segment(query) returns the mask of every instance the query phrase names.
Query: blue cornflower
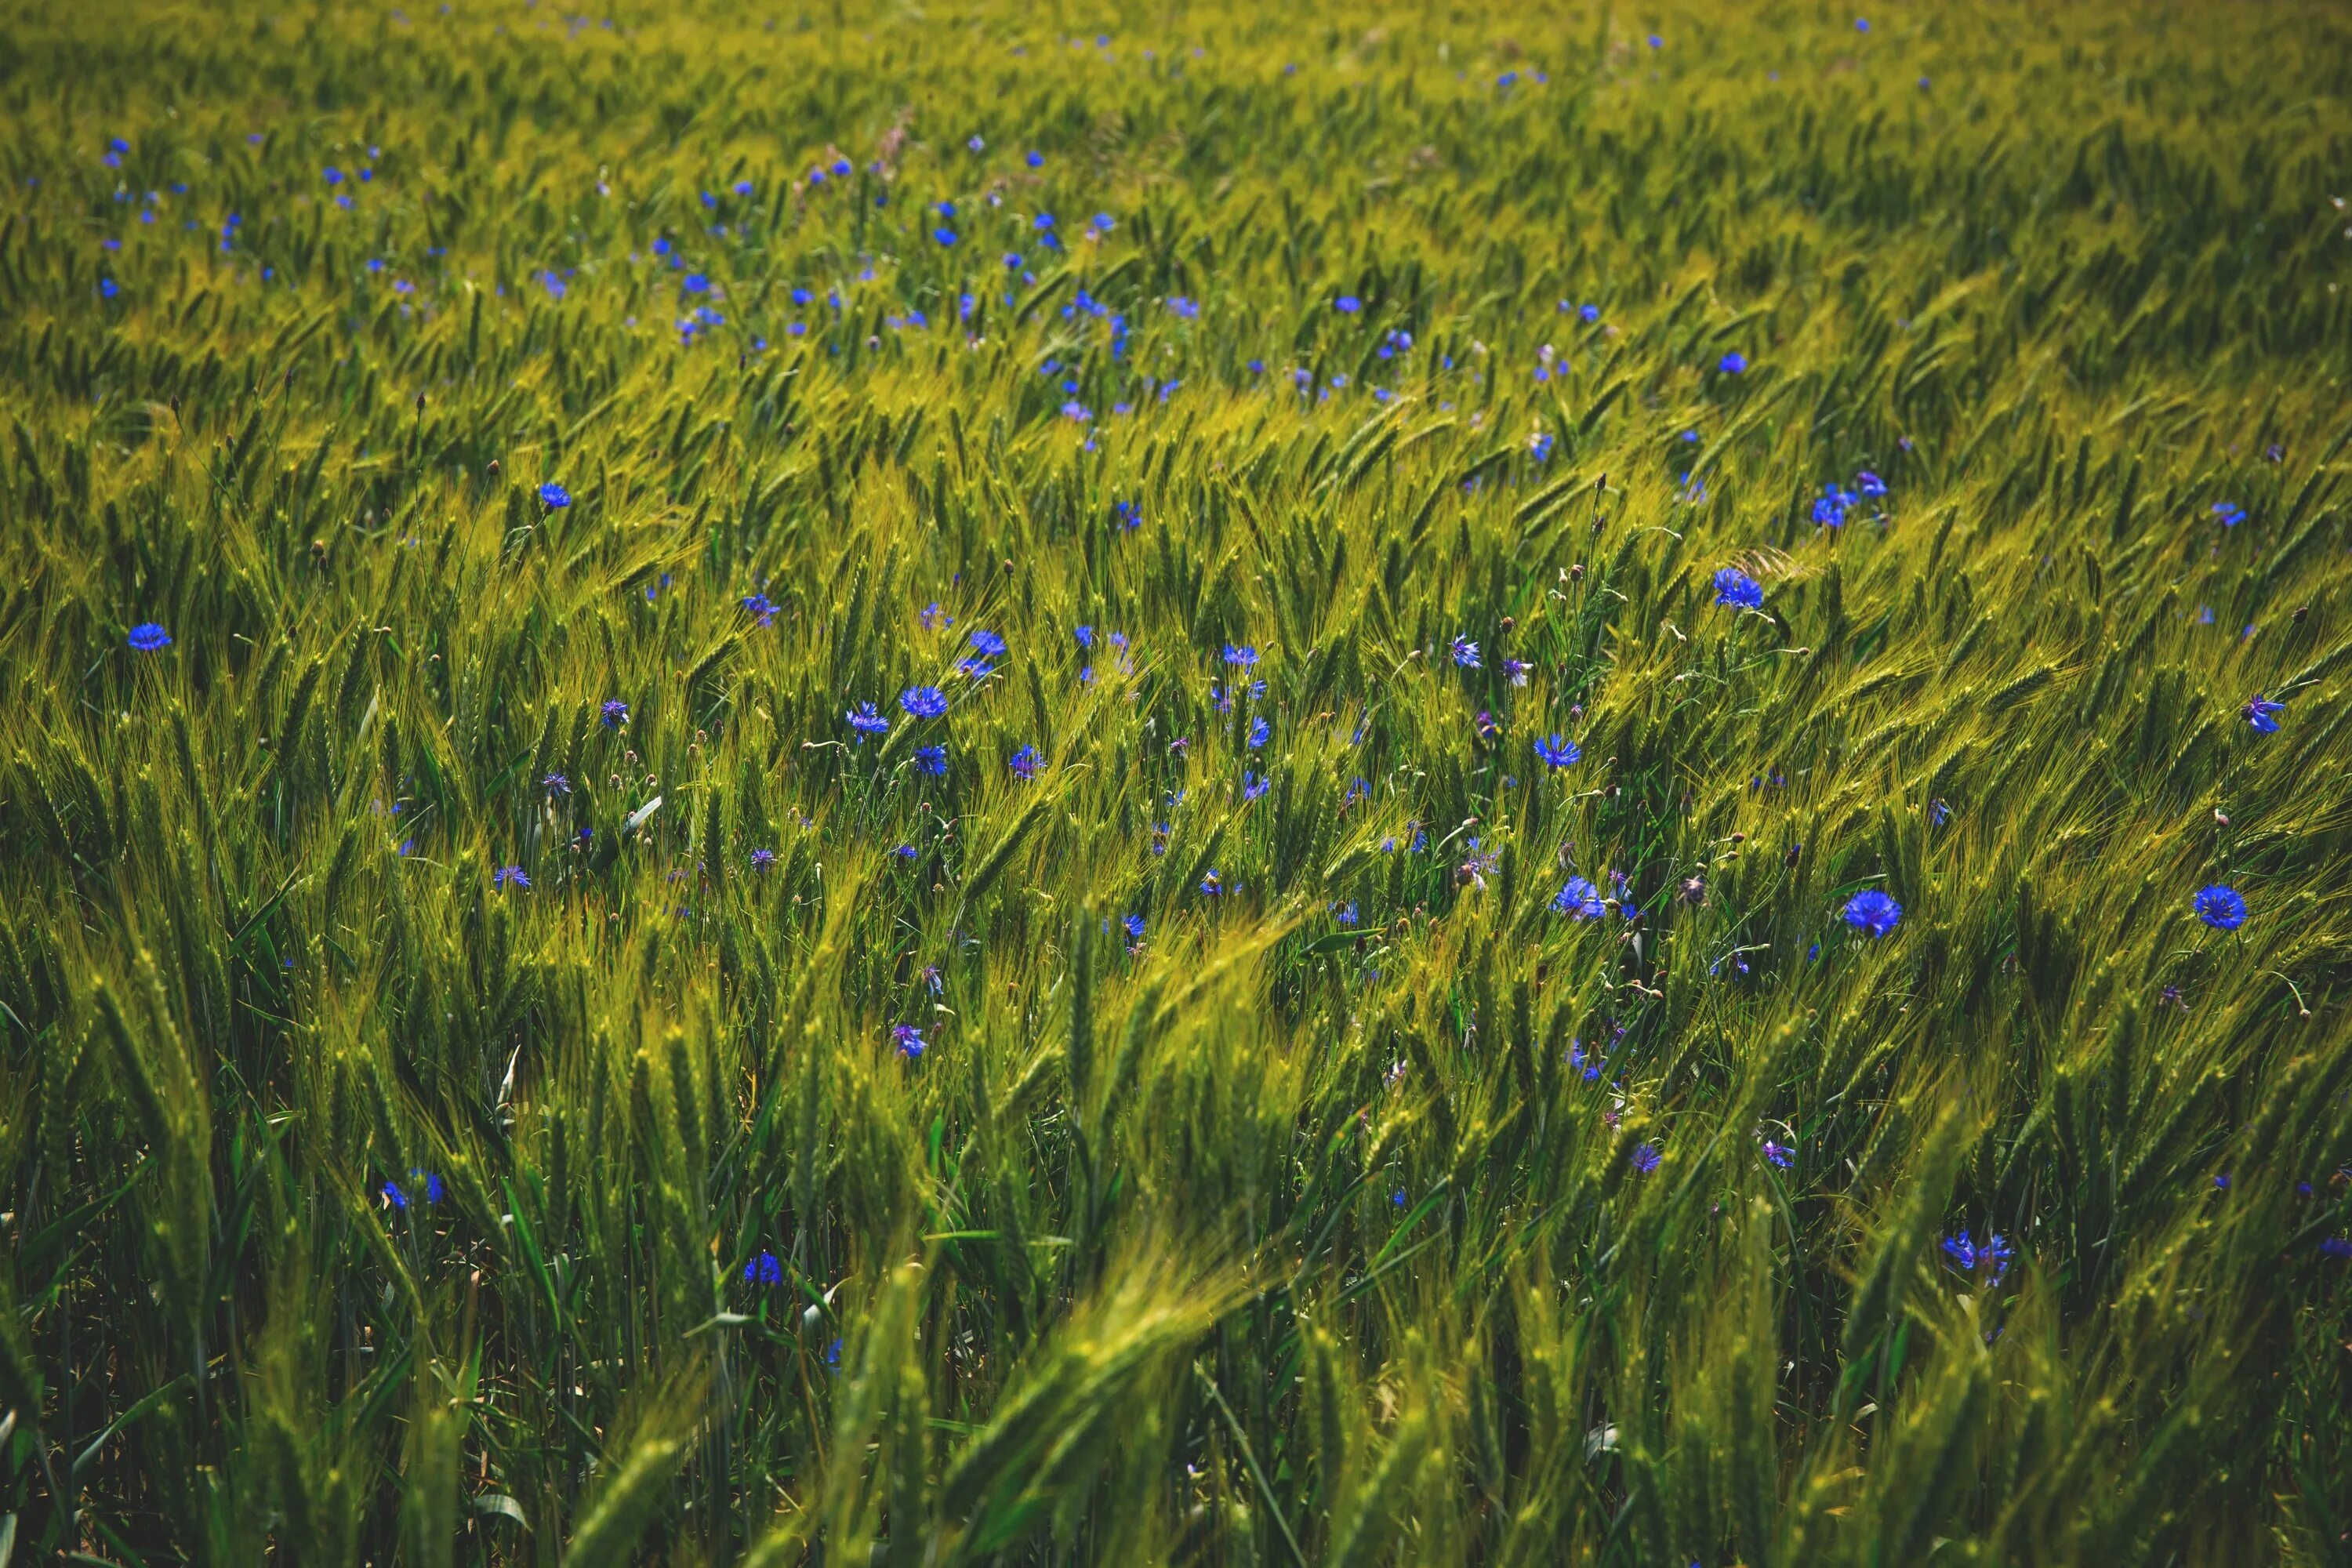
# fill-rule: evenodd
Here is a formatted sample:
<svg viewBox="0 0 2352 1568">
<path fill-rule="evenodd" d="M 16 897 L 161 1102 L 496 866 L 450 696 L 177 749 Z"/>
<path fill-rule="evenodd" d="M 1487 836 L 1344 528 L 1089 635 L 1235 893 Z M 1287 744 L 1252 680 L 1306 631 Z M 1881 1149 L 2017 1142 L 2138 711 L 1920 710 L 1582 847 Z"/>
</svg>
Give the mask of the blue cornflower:
<svg viewBox="0 0 2352 1568">
<path fill-rule="evenodd" d="M 985 143 L 983 138 L 976 133 L 968 139 L 966 144 L 968 151 L 976 154 L 984 151 Z"/>
<path fill-rule="evenodd" d="M 1598 887 L 1588 879 L 1580 876 L 1570 878 L 1552 901 L 1553 910 L 1578 921 L 1598 919 L 1604 913 L 1604 906 Z"/>
<path fill-rule="evenodd" d="M 949 701 L 938 687 L 925 685 L 908 688 L 902 692 L 898 700 L 902 709 L 911 716 L 919 719 L 939 718 L 946 712 Z"/>
<path fill-rule="evenodd" d="M 551 772 L 543 776 L 541 783 L 551 796 L 559 795 L 567 795 L 572 793 L 572 786 L 568 776 L 559 772 Z"/>
<path fill-rule="evenodd" d="M 1548 738 L 1537 738 L 1533 743 L 1533 748 L 1538 758 L 1551 768 L 1561 768 L 1575 764 L 1580 758 L 1580 748 L 1577 743 L 1555 733 Z"/>
<path fill-rule="evenodd" d="M 1140 942 L 1145 934 L 1146 924 L 1145 918 L 1139 914 L 1129 914 L 1121 918 L 1120 924 L 1131 941 Z"/>
<path fill-rule="evenodd" d="M 2210 927 L 2224 931 L 2234 931 L 2242 924 L 2248 914 L 2247 905 L 2240 894 L 2226 885 L 2214 884 L 2201 889 L 2193 896 L 2192 906 L 2200 920 Z"/>
<path fill-rule="evenodd" d="M 1790 1147 L 1767 1139 L 1762 1144 L 1761 1151 L 1767 1160 L 1777 1168 L 1787 1169 L 1793 1163 L 1793 1150 Z"/>
<path fill-rule="evenodd" d="M 763 847 L 751 851 L 749 858 L 751 868 L 755 871 L 765 871 L 772 868 L 775 858 L 774 851 Z"/>
<path fill-rule="evenodd" d="M 1264 747 L 1270 739 L 1270 724 L 1263 716 L 1252 720 L 1246 737 L 1247 747 L 1254 750 Z"/>
<path fill-rule="evenodd" d="M 1869 498 L 1883 498 L 1889 492 L 1884 480 L 1873 471 L 1865 469 L 1858 472 L 1856 479 L 1856 489 L 1860 495 Z"/>
<path fill-rule="evenodd" d="M 1361 300 L 1353 295 L 1341 295 L 1334 300 L 1334 308 L 1341 313 L 1351 314 L 1359 312 L 1361 309 Z"/>
<path fill-rule="evenodd" d="M 1025 154 L 1024 161 L 1027 166 L 1034 169 L 1042 166 L 1044 158 L 1041 153 L 1032 150 Z"/>
<path fill-rule="evenodd" d="M 1662 1162 L 1662 1152 L 1655 1145 L 1643 1142 L 1633 1149 L 1629 1157 L 1629 1162 L 1636 1172 L 1644 1174 L 1655 1172 Z"/>
<path fill-rule="evenodd" d="M 1999 1233 L 1990 1233 L 1982 1243 L 1973 1242 L 1966 1231 L 1941 1240 L 1941 1248 L 1957 1270 L 1964 1274 L 1975 1274 L 1987 1268 L 1991 1269 L 1993 1285 L 2000 1283 L 2013 1255 L 2013 1249 Z"/>
<path fill-rule="evenodd" d="M 494 869 L 492 880 L 495 888 L 511 885 L 529 890 L 532 885 L 529 877 L 519 865 L 510 865 Z"/>
<path fill-rule="evenodd" d="M 890 727 L 890 721 L 877 711 L 875 704 L 869 701 L 859 705 L 845 715 L 847 723 L 859 737 L 887 733 Z"/>
<path fill-rule="evenodd" d="M 1253 801 L 1263 795 L 1270 787 L 1270 780 L 1252 771 L 1245 771 L 1242 782 L 1242 797 L 1244 802 Z"/>
<path fill-rule="evenodd" d="M 100 297 L 110 300 L 115 298 L 119 292 L 119 285 L 112 278 L 100 278 L 98 287 Z"/>
<path fill-rule="evenodd" d="M 2280 726 L 2277 720 L 2272 715 L 2284 711 L 2284 704 L 2266 700 L 2257 693 L 2244 707 L 2242 710 L 2252 729 L 2259 733 L 2267 734 L 2276 732 Z"/>
<path fill-rule="evenodd" d="M 1090 648 L 1093 644 L 1095 635 L 1093 626 L 1089 625 L 1080 625 L 1074 627 L 1074 637 L 1079 647 Z"/>
<path fill-rule="evenodd" d="M 782 1275 L 781 1263 L 772 1252 L 763 1249 L 743 1266 L 742 1277 L 745 1281 L 764 1284 L 773 1284 L 781 1282 Z"/>
<path fill-rule="evenodd" d="M 157 651 L 172 644 L 173 639 L 163 626 L 157 623 L 146 622 L 133 626 L 127 637 L 128 647 L 137 651 L 147 652 Z"/>
<path fill-rule="evenodd" d="M 1744 355 L 1735 350 L 1724 355 L 1719 362 L 1718 368 L 1724 374 L 1743 374 L 1748 364 Z"/>
<path fill-rule="evenodd" d="M 947 754 L 942 745 L 926 745 L 916 748 L 913 757 L 919 771 L 942 777 L 947 773 Z"/>
<path fill-rule="evenodd" d="M 602 704 L 600 711 L 603 723 L 609 728 L 619 728 L 626 723 L 630 716 L 629 705 L 620 699 L 608 699 Z"/>
<path fill-rule="evenodd" d="M 1587 303 L 1580 308 L 1578 313 L 1581 321 L 1589 324 L 1597 322 L 1601 315 L 1600 308 L 1596 304 Z"/>
<path fill-rule="evenodd" d="M 1844 907 L 1843 917 L 1849 925 L 1874 938 L 1884 937 L 1895 930 L 1902 916 L 1901 906 L 1882 889 L 1867 889 L 1853 895 Z"/>
<path fill-rule="evenodd" d="M 1014 752 L 1009 761 L 1009 767 L 1015 775 L 1024 781 L 1034 780 L 1041 762 L 1034 745 L 1024 744 Z"/>
<path fill-rule="evenodd" d="M 562 509 L 572 504 L 572 497 L 567 489 L 558 482 L 549 481 L 539 487 L 538 494 L 542 502 L 551 509 Z"/>
<path fill-rule="evenodd" d="M 952 247 L 958 243 L 959 237 L 955 232 L 943 226 L 932 230 L 932 238 L 941 247 Z"/>
<path fill-rule="evenodd" d="M 761 626 L 765 627 L 772 625 L 780 607 L 761 592 L 742 597 L 740 602 L 743 608 L 754 616 Z"/>
<path fill-rule="evenodd" d="M 894 1026 L 891 1031 L 892 1040 L 903 1056 L 911 1060 L 919 1058 L 927 1047 L 919 1031 L 913 1026 L 901 1024 Z"/>
<path fill-rule="evenodd" d="M 395 1210 L 405 1210 L 408 1206 L 409 1200 L 399 1185 L 394 1182 L 387 1181 L 382 1184 L 381 1193 L 390 1207 Z"/>
<path fill-rule="evenodd" d="M 1724 567 L 1714 574 L 1713 584 L 1716 590 L 1716 604 L 1748 610 L 1760 609 L 1763 599 L 1761 585 L 1738 568 Z"/>
<path fill-rule="evenodd" d="M 1478 645 L 1463 636 L 1457 636 L 1451 641 L 1451 654 L 1457 666 L 1468 669 L 1477 669 L 1481 668 L 1481 657 Z"/>
<path fill-rule="evenodd" d="M 1927 810 L 1931 826 L 1940 827 L 1948 822 L 1950 815 L 1950 809 L 1948 804 L 1939 798 L 1930 800 Z"/>
<path fill-rule="evenodd" d="M 342 183 L 344 176 L 339 167 L 328 166 L 321 171 L 325 184 L 331 186 L 338 185 Z"/>
<path fill-rule="evenodd" d="M 1130 500 L 1118 500 L 1114 505 L 1114 518 L 1123 531 L 1133 531 L 1140 526 L 1142 520 L 1139 509 L 1136 503 Z"/>
<path fill-rule="evenodd" d="M 424 1201 L 429 1205 L 439 1205 L 445 1194 L 445 1186 L 440 1174 L 412 1169 L 411 1176 L 421 1180 Z"/>
<path fill-rule="evenodd" d="M 2248 514 L 2243 507 L 2231 502 L 2221 501 L 2213 504 L 2211 510 L 2225 527 L 2233 527 L 2245 520 Z"/>
<path fill-rule="evenodd" d="M 970 645 L 980 654 L 991 658 L 1001 657 L 1007 651 L 1007 643 L 1003 637 L 991 630 L 978 629 L 970 634 Z"/>
<path fill-rule="evenodd" d="M 1258 661 L 1258 652 L 1255 646 L 1249 645 L 1237 646 L 1228 643 L 1223 647 L 1223 658 L 1228 665 L 1242 667 L 1254 667 Z"/>
<path fill-rule="evenodd" d="M 1211 868 L 1206 871 L 1199 887 L 1200 892 L 1205 896 L 1217 896 L 1223 891 L 1223 886 L 1219 874 L 1214 868 Z"/>
</svg>

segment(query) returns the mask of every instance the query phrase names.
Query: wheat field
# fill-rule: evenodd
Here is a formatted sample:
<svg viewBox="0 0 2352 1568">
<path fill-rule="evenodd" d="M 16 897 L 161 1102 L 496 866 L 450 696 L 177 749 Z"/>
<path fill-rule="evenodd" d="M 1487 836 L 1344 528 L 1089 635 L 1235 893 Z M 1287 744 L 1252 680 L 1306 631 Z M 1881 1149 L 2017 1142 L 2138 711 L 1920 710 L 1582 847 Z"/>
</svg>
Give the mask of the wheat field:
<svg viewBox="0 0 2352 1568">
<path fill-rule="evenodd" d="M 2323 3 L 1592 5 L 716 5 L 22 4 L 0 40 L 0 1563 L 1683 1565 L 2352 1563 L 2352 15 Z"/>
</svg>

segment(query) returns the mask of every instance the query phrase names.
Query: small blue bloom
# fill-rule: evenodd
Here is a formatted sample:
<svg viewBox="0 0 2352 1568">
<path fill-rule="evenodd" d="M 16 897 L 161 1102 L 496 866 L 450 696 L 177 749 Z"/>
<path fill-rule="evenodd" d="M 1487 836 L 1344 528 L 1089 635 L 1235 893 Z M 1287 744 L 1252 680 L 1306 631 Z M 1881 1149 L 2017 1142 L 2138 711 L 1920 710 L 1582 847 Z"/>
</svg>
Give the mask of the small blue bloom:
<svg viewBox="0 0 2352 1568">
<path fill-rule="evenodd" d="M 136 625 L 129 634 L 127 640 L 129 647 L 141 652 L 157 651 L 172 644 L 173 639 L 163 626 L 152 621 Z"/>
<path fill-rule="evenodd" d="M 2013 1255 L 2013 1248 L 1997 1233 L 1990 1233 L 1982 1243 L 1975 1243 L 1965 1231 L 1943 1239 L 1939 1246 L 1950 1263 L 1958 1272 L 1973 1275 L 1987 1268 L 1991 1269 L 1993 1285 L 2000 1283 Z"/>
<path fill-rule="evenodd" d="M 926 1048 L 926 1044 L 918 1029 L 912 1026 L 901 1024 L 894 1026 L 891 1032 L 892 1040 L 903 1056 L 911 1060 L 919 1058 Z"/>
<path fill-rule="evenodd" d="M 1762 1145 L 1762 1152 L 1766 1159 L 1777 1168 L 1787 1169 L 1793 1163 L 1793 1149 L 1768 1139 Z"/>
<path fill-rule="evenodd" d="M 2284 710 L 2284 704 L 2266 700 L 2258 693 L 2242 710 L 2255 732 L 2265 734 L 2276 732 L 2280 726 L 2274 715 Z"/>
<path fill-rule="evenodd" d="M 2211 928 L 2225 931 L 2237 930 L 2248 916 L 2247 904 L 2240 894 L 2226 885 L 2214 884 L 2200 889 L 2193 896 L 2192 906 L 2200 920 Z"/>
<path fill-rule="evenodd" d="M 903 690 L 899 699 L 900 707 L 909 715 L 918 719 L 939 718 L 946 712 L 948 704 L 946 697 L 936 686 L 915 686 Z"/>
<path fill-rule="evenodd" d="M 763 847 L 751 851 L 749 858 L 751 868 L 755 871 L 764 872 L 772 868 L 775 859 L 774 851 Z"/>
<path fill-rule="evenodd" d="M 1452 658 L 1458 667 L 1468 669 L 1477 669 L 1481 668 L 1481 654 L 1477 644 L 1463 636 L 1458 636 L 1452 639 L 1451 647 Z"/>
<path fill-rule="evenodd" d="M 1580 876 L 1570 878 L 1552 901 L 1553 910 L 1577 921 L 1598 919 L 1604 913 L 1604 905 L 1597 885 L 1588 879 Z"/>
<path fill-rule="evenodd" d="M 1580 748 L 1577 743 L 1556 733 L 1547 738 L 1538 738 L 1532 744 L 1538 758 L 1551 768 L 1563 768 L 1573 764 L 1580 759 Z"/>
<path fill-rule="evenodd" d="M 609 728 L 619 728 L 626 723 L 630 716 L 629 705 L 622 700 L 611 699 L 602 703 L 600 710 L 603 723 Z"/>
<path fill-rule="evenodd" d="M 549 480 L 539 488 L 538 494 L 542 502 L 551 509 L 562 509 L 572 504 L 572 498 L 568 490 L 560 483 Z"/>
<path fill-rule="evenodd" d="M 890 721 L 879 714 L 872 701 L 858 705 L 845 715 L 847 723 L 859 737 L 887 733 L 890 727 Z"/>
<path fill-rule="evenodd" d="M 914 759 L 919 771 L 937 776 L 944 776 L 947 771 L 947 756 L 944 747 L 940 745 L 924 745 L 915 749 Z"/>
<path fill-rule="evenodd" d="M 1718 368 L 1725 374 L 1741 374 L 1748 369 L 1748 363 L 1743 353 L 1734 351 L 1724 355 L 1719 362 Z"/>
<path fill-rule="evenodd" d="M 1223 891 L 1223 886 L 1219 874 L 1214 868 L 1211 868 L 1205 873 L 1198 889 L 1204 896 L 1217 896 Z"/>
<path fill-rule="evenodd" d="M 1224 645 L 1223 656 L 1226 664 L 1240 667 L 1254 667 L 1258 661 L 1258 652 L 1255 646 L 1245 645 L 1238 646 L 1228 643 Z"/>
<path fill-rule="evenodd" d="M 514 886 L 528 890 L 533 886 L 529 877 L 520 866 L 510 865 L 494 869 L 492 880 L 494 887 Z"/>
<path fill-rule="evenodd" d="M 1662 1162 L 1662 1152 L 1654 1144 L 1643 1142 L 1635 1147 L 1629 1156 L 1630 1163 L 1636 1172 L 1644 1174 L 1655 1172 Z"/>
<path fill-rule="evenodd" d="M 1844 907 L 1843 917 L 1849 925 L 1874 938 L 1884 937 L 1895 930 L 1902 916 L 1901 906 L 1882 889 L 1867 889 L 1853 895 Z"/>
<path fill-rule="evenodd" d="M 1263 716 L 1252 720 L 1246 737 L 1247 747 L 1254 750 L 1263 748 L 1270 739 L 1270 725 Z"/>
<path fill-rule="evenodd" d="M 1003 637 L 992 631 L 981 629 L 972 631 L 970 635 L 971 645 L 979 654 L 991 658 L 1001 657 L 1006 652 L 1008 645 Z"/>
<path fill-rule="evenodd" d="M 761 1284 L 773 1284 L 781 1282 L 782 1276 L 781 1263 L 772 1252 L 763 1249 L 743 1266 L 742 1277 L 745 1281 Z"/>
<path fill-rule="evenodd" d="M 1716 590 L 1716 604 L 1748 610 L 1760 609 L 1763 599 L 1760 584 L 1737 567 L 1720 568 L 1714 575 L 1713 584 Z"/>
<path fill-rule="evenodd" d="M 1353 314 L 1361 310 L 1361 300 L 1356 297 L 1351 295 L 1342 295 L 1334 300 L 1334 309 L 1344 314 Z"/>
<path fill-rule="evenodd" d="M 1252 771 L 1245 771 L 1242 782 L 1242 797 L 1244 802 L 1253 801 L 1263 795 L 1270 787 L 1270 780 Z"/>
<path fill-rule="evenodd" d="M 1024 744 L 1014 752 L 1009 761 L 1009 768 L 1021 780 L 1029 781 L 1034 778 L 1040 764 L 1039 755 L 1033 745 Z"/>
<path fill-rule="evenodd" d="M 1129 914 L 1121 918 L 1120 923 L 1130 941 L 1140 942 L 1145 934 L 1146 924 L 1145 918 L 1139 914 Z"/>
<path fill-rule="evenodd" d="M 2211 510 L 2225 527 L 2233 528 L 2249 515 L 2243 507 L 2231 502 L 2221 501 L 2213 504 Z"/>
</svg>

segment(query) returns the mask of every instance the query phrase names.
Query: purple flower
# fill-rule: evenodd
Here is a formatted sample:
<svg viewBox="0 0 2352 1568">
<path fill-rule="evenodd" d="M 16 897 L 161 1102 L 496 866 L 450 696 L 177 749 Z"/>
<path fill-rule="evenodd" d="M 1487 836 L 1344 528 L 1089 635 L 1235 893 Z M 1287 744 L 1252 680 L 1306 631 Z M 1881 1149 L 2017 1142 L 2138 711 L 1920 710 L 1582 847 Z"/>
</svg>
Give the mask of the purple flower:
<svg viewBox="0 0 2352 1568">
<path fill-rule="evenodd" d="M 1450 644 L 1452 658 L 1458 667 L 1469 669 L 1482 668 L 1480 650 L 1477 644 L 1463 636 L 1456 636 Z"/>
<path fill-rule="evenodd" d="M 741 606 L 753 615 L 761 627 L 772 626 L 779 611 L 780 607 L 761 593 L 755 593 L 740 599 Z"/>
<path fill-rule="evenodd" d="M 127 637 L 128 646 L 134 650 L 143 652 L 157 651 L 171 645 L 173 639 L 159 623 L 147 622 L 133 626 Z"/>
<path fill-rule="evenodd" d="M 1635 1147 L 1629 1155 L 1630 1163 L 1637 1173 L 1647 1174 L 1655 1172 L 1662 1162 L 1662 1152 L 1654 1144 L 1643 1142 Z"/>
<path fill-rule="evenodd" d="M 533 886 L 529 877 L 519 865 L 510 865 L 494 869 L 492 879 L 494 889 L 510 885 L 528 890 Z"/>
<path fill-rule="evenodd" d="M 1361 300 L 1356 297 L 1351 295 L 1340 295 L 1334 300 L 1334 308 L 1342 314 L 1353 314 L 1361 310 Z"/>
<path fill-rule="evenodd" d="M 916 748 L 914 759 L 919 771 L 937 776 L 944 776 L 947 771 L 947 757 L 943 745 L 926 745 Z"/>
<path fill-rule="evenodd" d="M 1901 906 L 1882 889 L 1867 889 L 1853 895 L 1844 907 L 1843 917 L 1849 925 L 1874 938 L 1883 938 L 1895 929 L 1902 916 Z"/>
<path fill-rule="evenodd" d="M 1252 720 L 1246 737 L 1246 744 L 1252 750 L 1263 748 L 1270 739 L 1270 725 L 1265 718 L 1259 717 Z"/>
<path fill-rule="evenodd" d="M 1790 1147 L 1767 1139 L 1760 1146 L 1765 1158 L 1777 1168 L 1787 1169 L 1793 1163 L 1793 1150 Z"/>
<path fill-rule="evenodd" d="M 572 495 L 560 482 L 549 481 L 539 487 L 538 494 L 542 502 L 551 509 L 562 509 L 572 504 Z"/>
<path fill-rule="evenodd" d="M 1245 771 L 1242 782 L 1241 795 L 1244 802 L 1254 801 L 1263 795 L 1270 787 L 1270 780 L 1252 771 Z"/>
<path fill-rule="evenodd" d="M 1130 941 L 1140 942 L 1145 934 L 1146 924 L 1145 918 L 1139 914 L 1130 914 L 1121 918 L 1120 925 L 1127 933 Z"/>
<path fill-rule="evenodd" d="M 603 703 L 600 710 L 603 723 L 609 728 L 619 728 L 628 721 L 630 715 L 629 704 L 620 699 L 609 699 Z"/>
<path fill-rule="evenodd" d="M 947 711 L 948 700 L 937 686 L 916 686 L 905 689 L 898 700 L 901 707 L 908 714 L 918 719 L 940 718 Z"/>
<path fill-rule="evenodd" d="M 859 705 L 845 714 L 846 721 L 858 737 L 887 733 L 890 727 L 890 721 L 879 714 L 872 701 Z"/>
<path fill-rule="evenodd" d="M 1719 362 L 1718 368 L 1725 374 L 1742 374 L 1748 367 L 1748 363 L 1744 355 L 1735 350 L 1724 355 Z"/>
<path fill-rule="evenodd" d="M 1040 764 L 1038 753 L 1034 746 L 1024 744 L 1013 754 L 1008 764 L 1014 775 L 1025 782 L 1034 779 Z"/>
<path fill-rule="evenodd" d="M 1205 896 L 1217 896 L 1223 891 L 1223 886 L 1219 874 L 1214 868 L 1207 869 L 1199 886 L 1200 892 Z"/>
<path fill-rule="evenodd" d="M 2233 528 L 2249 515 L 2243 507 L 2231 502 L 2221 501 L 2213 504 L 2211 510 L 2225 527 Z"/>
<path fill-rule="evenodd" d="M 2256 693 L 2242 710 L 2255 732 L 2265 734 L 2276 732 L 2280 726 L 2273 715 L 2284 711 L 2284 704 L 2268 700 Z"/>
<path fill-rule="evenodd" d="M 551 772 L 543 776 L 541 783 L 551 796 L 570 795 L 572 786 L 567 775 L 558 772 Z"/>
<path fill-rule="evenodd" d="M 1238 646 L 1228 643 L 1223 647 L 1223 656 L 1224 662 L 1231 666 L 1244 667 L 1254 667 L 1258 661 L 1258 650 L 1252 645 Z"/>
<path fill-rule="evenodd" d="M 970 634 L 971 646 L 980 654 L 990 658 L 999 658 L 1005 654 L 1008 646 L 1004 638 L 992 631 L 978 628 Z"/>
<path fill-rule="evenodd" d="M 745 1281 L 761 1284 L 775 1284 L 781 1282 L 782 1276 L 780 1261 L 772 1251 L 763 1249 L 743 1266 L 742 1277 Z"/>
<path fill-rule="evenodd" d="M 892 1040 L 903 1056 L 910 1060 L 919 1058 L 926 1048 L 926 1045 L 919 1030 L 913 1026 L 902 1024 L 894 1026 L 891 1031 Z"/>
<path fill-rule="evenodd" d="M 770 848 L 761 847 L 750 852 L 750 865 L 753 870 L 763 872 L 772 868 L 775 859 L 774 852 Z"/>
</svg>

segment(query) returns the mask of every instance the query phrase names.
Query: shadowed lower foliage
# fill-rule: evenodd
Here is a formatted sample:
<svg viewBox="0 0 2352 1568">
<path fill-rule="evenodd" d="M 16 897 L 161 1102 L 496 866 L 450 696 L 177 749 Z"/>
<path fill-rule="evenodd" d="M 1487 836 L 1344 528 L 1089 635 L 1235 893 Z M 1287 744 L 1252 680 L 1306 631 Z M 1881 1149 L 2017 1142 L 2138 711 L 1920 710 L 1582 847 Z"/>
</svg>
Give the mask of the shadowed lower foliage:
<svg viewBox="0 0 2352 1568">
<path fill-rule="evenodd" d="M 488 1564 L 2115 1564 L 2352 1562 L 2352 830 L 2350 501 L 2352 24 L 2321 4 L 1626 10 L 821 8 L 215 7 L 29 0 L 0 24 L 0 1562 Z"/>
</svg>

